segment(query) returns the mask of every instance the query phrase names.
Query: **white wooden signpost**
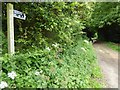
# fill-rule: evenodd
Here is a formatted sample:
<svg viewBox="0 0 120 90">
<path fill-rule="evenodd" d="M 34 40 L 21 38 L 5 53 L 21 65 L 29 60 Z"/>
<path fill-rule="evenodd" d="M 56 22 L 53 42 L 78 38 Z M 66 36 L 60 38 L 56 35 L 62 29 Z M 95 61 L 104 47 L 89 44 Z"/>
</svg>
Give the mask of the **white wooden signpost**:
<svg viewBox="0 0 120 90">
<path fill-rule="evenodd" d="M 7 30 L 8 44 L 8 53 L 11 55 L 15 53 L 14 40 L 14 17 L 17 18 L 24 20 L 26 19 L 26 18 L 25 14 L 19 11 L 15 10 L 13 10 L 13 5 L 9 3 L 7 5 Z"/>
</svg>

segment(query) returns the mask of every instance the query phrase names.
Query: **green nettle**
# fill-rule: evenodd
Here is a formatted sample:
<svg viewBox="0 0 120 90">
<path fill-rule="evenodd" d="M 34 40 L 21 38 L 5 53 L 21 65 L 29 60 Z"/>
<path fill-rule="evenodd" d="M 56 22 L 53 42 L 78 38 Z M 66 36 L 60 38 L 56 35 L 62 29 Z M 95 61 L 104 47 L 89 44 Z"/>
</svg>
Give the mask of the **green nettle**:
<svg viewBox="0 0 120 90">
<path fill-rule="evenodd" d="M 82 40 L 77 41 L 77 45 L 68 48 L 68 47 L 61 48 L 60 44 L 56 43 L 53 43 L 51 47 L 46 47 L 46 49 L 42 50 L 36 50 L 32 52 L 28 52 L 25 54 L 17 54 L 13 56 L 5 55 L 2 59 L 2 65 L 3 71 L 1 75 L 2 75 L 2 82 L 6 82 L 7 84 L 3 83 L 5 84 L 4 87 L 0 87 L 0 88 L 11 87 L 9 88 L 22 87 L 42 88 L 47 88 L 45 87 L 52 88 L 97 88 L 103 87 L 101 86 L 103 85 L 96 81 L 96 79 L 101 78 L 101 73 L 98 66 L 96 66 L 97 64 L 96 60 L 96 56 L 94 56 L 94 53 L 92 48 L 92 44 L 87 41 L 88 40 L 84 40 L 80 39 Z"/>
</svg>

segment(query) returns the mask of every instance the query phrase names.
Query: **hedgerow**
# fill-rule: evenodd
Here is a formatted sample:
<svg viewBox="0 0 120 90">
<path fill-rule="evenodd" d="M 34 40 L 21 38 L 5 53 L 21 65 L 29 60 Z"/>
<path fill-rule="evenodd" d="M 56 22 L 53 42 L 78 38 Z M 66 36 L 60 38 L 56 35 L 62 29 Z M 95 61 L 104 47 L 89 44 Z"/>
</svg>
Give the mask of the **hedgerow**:
<svg viewBox="0 0 120 90">
<path fill-rule="evenodd" d="M 84 10 L 79 10 L 86 8 L 84 4 L 83 3 L 75 2 L 54 2 L 32 3 L 25 2 L 23 3 L 12 3 L 14 4 L 14 8 L 25 13 L 27 17 L 26 16 L 26 20 L 23 20 L 15 19 L 15 39 L 16 51 L 17 51 L 21 52 L 24 48 L 25 50 L 32 47 L 36 47 L 43 48 L 51 43 L 57 42 L 61 44 L 67 43 L 65 44 L 71 45 L 74 40 L 76 39 L 73 37 L 80 33 L 83 28 L 85 28 L 84 25 L 83 21 L 86 17 L 81 18 L 83 17 L 80 16 L 85 16 L 84 14 Z M 3 7 L 2 19 L 3 21 L 3 32 L 6 36 L 7 20 L 6 19 L 7 16 L 6 11 L 6 4 L 8 3 L 3 3 L 2 7 Z M 21 49 L 22 47 L 22 50 Z"/>
<path fill-rule="evenodd" d="M 98 88 L 102 87 L 102 84 L 96 80 L 101 78 L 101 73 L 99 68 L 97 65 L 96 57 L 94 52 L 93 49 L 92 44 L 87 41 L 88 40 L 82 40 L 81 38 L 75 46 L 67 48 L 62 48 L 58 45 L 55 46 L 55 44 L 50 47 L 43 50 L 38 49 L 33 51 L 34 52 L 30 52 L 23 54 L 17 54 L 13 56 L 5 55 L 2 59 L 2 81 L 6 81 L 8 83 L 8 87 L 11 88 L 19 87 L 23 87 L 28 88 L 26 87 L 39 88 Z M 17 76 L 13 79 L 9 77 L 8 78 L 8 73 L 12 72 L 13 71 L 15 72 Z"/>
</svg>

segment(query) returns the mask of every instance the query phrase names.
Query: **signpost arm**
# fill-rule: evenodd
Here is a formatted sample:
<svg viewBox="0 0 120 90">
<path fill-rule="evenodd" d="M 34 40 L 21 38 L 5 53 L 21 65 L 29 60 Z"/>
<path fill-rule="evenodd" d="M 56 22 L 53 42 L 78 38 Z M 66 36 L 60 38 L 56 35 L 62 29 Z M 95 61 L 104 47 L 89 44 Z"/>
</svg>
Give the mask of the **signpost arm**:
<svg viewBox="0 0 120 90">
<path fill-rule="evenodd" d="M 7 30 L 8 44 L 8 52 L 10 55 L 14 54 L 15 50 L 14 52 L 14 23 L 13 10 L 13 5 L 9 3 L 7 5 Z"/>
</svg>

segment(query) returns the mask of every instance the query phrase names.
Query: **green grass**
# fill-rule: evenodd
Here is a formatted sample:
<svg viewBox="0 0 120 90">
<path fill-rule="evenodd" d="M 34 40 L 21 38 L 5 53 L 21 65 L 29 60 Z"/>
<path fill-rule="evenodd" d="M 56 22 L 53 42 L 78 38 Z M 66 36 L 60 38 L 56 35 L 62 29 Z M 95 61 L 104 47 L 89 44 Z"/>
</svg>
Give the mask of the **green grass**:
<svg viewBox="0 0 120 90">
<path fill-rule="evenodd" d="M 111 42 L 105 42 L 106 45 L 112 49 L 116 51 L 120 52 L 120 49 L 119 44 L 118 44 Z"/>
</svg>

